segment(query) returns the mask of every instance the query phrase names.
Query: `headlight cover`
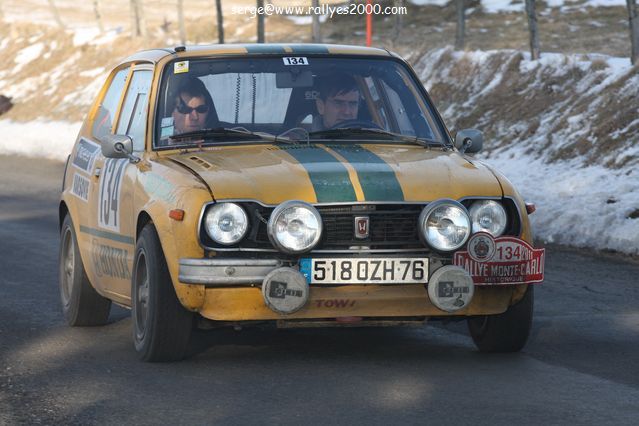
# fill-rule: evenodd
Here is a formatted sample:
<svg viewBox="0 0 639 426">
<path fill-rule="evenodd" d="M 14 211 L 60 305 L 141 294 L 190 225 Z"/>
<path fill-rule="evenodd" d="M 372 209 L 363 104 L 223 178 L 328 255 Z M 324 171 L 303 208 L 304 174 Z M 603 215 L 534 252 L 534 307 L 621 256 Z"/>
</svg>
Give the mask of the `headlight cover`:
<svg viewBox="0 0 639 426">
<path fill-rule="evenodd" d="M 244 209 L 235 203 L 225 202 L 215 204 L 211 207 L 207 209 L 204 221 L 205 228 L 207 233 L 216 243 L 224 245 L 230 245 L 238 243 L 245 235 L 248 229 L 249 222 L 248 217 Z"/>
<path fill-rule="evenodd" d="M 430 203 L 425 207 L 420 216 L 419 221 L 424 242 L 435 250 L 447 252 L 456 250 L 462 247 L 469 238 L 471 229 L 471 223 L 469 215 L 465 207 L 456 201 L 446 199 L 442 199 Z"/>
<path fill-rule="evenodd" d="M 271 243 L 278 249 L 285 252 L 294 254 L 301 253 L 311 250 L 319 241 L 322 233 L 322 221 L 319 212 L 311 205 L 305 202 L 291 200 L 281 204 L 274 209 L 268 221 L 268 233 Z"/>
<path fill-rule="evenodd" d="M 491 234 L 495 237 L 501 236 L 505 231 L 507 224 L 507 214 L 502 204 L 494 200 L 478 200 L 472 204 L 469 211 L 472 223 L 472 232 L 487 232 Z"/>
</svg>

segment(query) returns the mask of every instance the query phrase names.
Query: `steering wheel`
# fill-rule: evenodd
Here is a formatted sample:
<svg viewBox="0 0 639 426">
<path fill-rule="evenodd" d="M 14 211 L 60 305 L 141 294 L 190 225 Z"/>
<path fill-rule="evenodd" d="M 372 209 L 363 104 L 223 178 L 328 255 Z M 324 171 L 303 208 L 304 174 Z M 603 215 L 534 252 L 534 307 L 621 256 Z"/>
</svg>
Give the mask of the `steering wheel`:
<svg viewBox="0 0 639 426">
<path fill-rule="evenodd" d="M 349 120 L 345 120 L 337 123 L 333 125 L 330 129 L 358 128 L 364 128 L 383 129 L 378 125 L 372 121 L 357 119 L 351 119 Z"/>
</svg>

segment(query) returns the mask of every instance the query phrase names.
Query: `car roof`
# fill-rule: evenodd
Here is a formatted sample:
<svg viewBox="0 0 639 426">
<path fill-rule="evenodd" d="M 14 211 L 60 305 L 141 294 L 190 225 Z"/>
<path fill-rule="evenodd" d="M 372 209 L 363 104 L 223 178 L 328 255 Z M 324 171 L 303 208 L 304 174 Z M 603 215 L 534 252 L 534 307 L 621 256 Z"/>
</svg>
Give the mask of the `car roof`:
<svg viewBox="0 0 639 426">
<path fill-rule="evenodd" d="M 214 44 L 210 45 L 179 46 L 171 48 L 160 48 L 140 51 L 122 60 L 120 64 L 136 61 L 145 61 L 156 63 L 167 56 L 173 55 L 177 58 L 182 58 L 208 56 L 240 56 L 266 54 L 277 54 L 308 55 L 319 54 L 338 55 L 393 56 L 389 51 L 382 49 L 359 46 L 326 44 Z"/>
</svg>

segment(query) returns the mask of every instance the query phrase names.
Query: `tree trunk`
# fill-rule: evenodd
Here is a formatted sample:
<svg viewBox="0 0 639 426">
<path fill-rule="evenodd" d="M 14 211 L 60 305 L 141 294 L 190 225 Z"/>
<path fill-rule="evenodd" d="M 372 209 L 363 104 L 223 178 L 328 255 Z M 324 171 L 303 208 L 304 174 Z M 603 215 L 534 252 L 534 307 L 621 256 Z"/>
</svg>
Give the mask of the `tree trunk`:
<svg viewBox="0 0 639 426">
<path fill-rule="evenodd" d="M 631 41 L 631 62 L 634 66 L 639 59 L 639 17 L 638 17 L 636 0 L 626 0 L 629 17 L 629 25 Z"/>
<path fill-rule="evenodd" d="M 218 31 L 218 43 L 220 44 L 224 44 L 224 36 L 223 19 L 223 15 L 222 4 L 221 0 L 216 0 L 217 21 Z"/>
<path fill-rule="evenodd" d="M 257 43 L 264 43 L 265 41 L 264 30 L 264 15 L 265 14 L 261 13 L 257 15 Z M 263 11 L 264 4 L 264 0 L 257 0 L 256 4 L 258 9 L 262 8 Z"/>
<path fill-rule="evenodd" d="M 137 0 L 130 0 L 131 25 L 131 34 L 133 38 L 134 38 L 140 35 L 138 15 L 137 6 Z"/>
<path fill-rule="evenodd" d="M 455 50 L 463 50 L 465 45 L 465 11 L 466 7 L 465 0 L 456 0 L 457 16 L 456 36 L 455 41 Z"/>
<path fill-rule="evenodd" d="M 99 4 L 99 0 L 93 0 L 93 4 L 94 12 L 97 24 L 100 32 L 104 32 L 104 28 L 101 17 Z"/>
<path fill-rule="evenodd" d="M 401 30 L 403 26 L 403 14 L 399 13 L 395 14 L 395 19 L 393 39 L 394 41 L 398 40 L 401 34 Z M 402 0 L 395 0 L 395 6 L 399 8 L 403 7 L 404 5 L 404 1 Z"/>
<path fill-rule="evenodd" d="M 131 13 L 132 25 L 132 37 L 146 37 L 146 29 L 143 9 L 142 0 L 130 0 Z"/>
<path fill-rule="evenodd" d="M 64 29 L 65 27 L 62 21 L 57 8 L 54 2 L 54 0 L 48 0 L 49 5 L 55 21 L 60 28 Z"/>
<path fill-rule="evenodd" d="M 184 45 L 186 42 L 186 33 L 184 21 L 183 4 L 183 0 L 178 0 L 177 3 L 178 22 L 180 43 Z"/>
<path fill-rule="evenodd" d="M 321 39 L 320 24 L 319 15 L 314 13 L 312 16 L 312 39 L 314 43 L 321 43 Z M 319 0 L 312 0 L 312 5 L 314 9 L 320 8 L 319 7 Z"/>
<path fill-rule="evenodd" d="M 530 43 L 531 59 L 536 60 L 540 58 L 540 54 L 539 37 L 537 24 L 536 9 L 536 0 L 526 0 L 526 11 L 528 19 L 528 23 L 530 36 Z"/>
<path fill-rule="evenodd" d="M 138 15 L 140 24 L 139 25 L 140 31 L 140 35 L 145 38 L 147 37 L 146 17 L 145 16 L 143 4 L 143 0 L 136 0 L 137 4 Z"/>
</svg>

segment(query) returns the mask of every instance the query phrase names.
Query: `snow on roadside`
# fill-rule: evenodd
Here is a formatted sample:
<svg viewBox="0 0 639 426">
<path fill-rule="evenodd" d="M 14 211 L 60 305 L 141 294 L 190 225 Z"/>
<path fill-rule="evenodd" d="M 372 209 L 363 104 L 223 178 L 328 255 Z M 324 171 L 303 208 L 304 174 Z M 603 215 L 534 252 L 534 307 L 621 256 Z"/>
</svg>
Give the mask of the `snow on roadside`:
<svg viewBox="0 0 639 426">
<path fill-rule="evenodd" d="M 0 133 L 2 137 L 0 141 L 0 154 L 7 155 L 19 155 L 65 161 L 71 150 L 81 127 L 81 123 L 75 123 L 59 121 L 46 121 L 36 120 L 31 122 L 21 123 L 8 120 L 0 120 Z"/>
<path fill-rule="evenodd" d="M 83 45 L 101 45 L 114 42 L 114 41 L 122 31 L 122 28 L 120 27 L 102 32 L 96 27 L 82 27 L 73 29 L 72 33 L 73 35 L 73 45 L 77 47 Z"/>
<path fill-rule="evenodd" d="M 575 0 L 548 0 L 544 3 L 537 3 L 537 10 L 540 11 L 547 8 L 578 9 L 584 9 L 588 7 L 621 7 L 626 6 L 626 0 L 587 0 L 583 1 Z M 524 12 L 525 0 L 481 0 L 480 7 L 484 12 L 493 14 L 513 12 L 512 13 Z M 438 6 L 443 7 L 454 0 L 409 0 L 410 3 L 417 6 Z"/>
<path fill-rule="evenodd" d="M 312 24 L 313 16 L 311 15 L 304 15 L 300 16 L 296 15 L 286 15 L 285 17 L 293 23 L 293 24 L 298 25 L 310 25 Z M 319 18 L 320 23 L 323 23 L 328 19 L 329 15 L 320 15 Z"/>
<path fill-rule="evenodd" d="M 422 6 L 428 5 L 439 6 L 444 6 L 451 0 L 409 0 L 409 2 L 415 5 Z"/>
<path fill-rule="evenodd" d="M 615 250 L 632 254 L 639 254 L 639 161 L 639 72 L 631 66 L 627 58 L 613 58 L 602 55 L 577 55 L 543 54 L 541 60 L 531 61 L 528 55 L 513 50 L 457 52 L 447 48 L 429 52 L 416 62 L 416 70 L 449 125 L 480 128 L 485 134 L 484 150 L 478 157 L 510 179 L 526 200 L 537 204 L 537 210 L 531 217 L 536 236 L 542 240 L 581 247 Z"/>
<path fill-rule="evenodd" d="M 632 219 L 628 216 L 639 208 L 639 172 L 634 168 L 611 170 L 598 165 L 583 167 L 576 161 L 570 161 L 547 163 L 540 159 L 534 159 L 524 153 L 524 147 L 520 147 L 482 160 L 505 175 L 519 191 L 527 202 L 533 202 L 538 209 L 530 217 L 534 233 L 537 238 L 549 243 L 557 243 L 580 247 L 614 250 L 630 254 L 639 254 L 639 218 Z"/>
<path fill-rule="evenodd" d="M 44 43 L 37 43 L 29 46 L 19 51 L 14 60 L 17 65 L 14 67 L 13 71 L 17 73 L 19 71 L 27 64 L 31 62 L 40 56 L 44 48 Z"/>
</svg>

